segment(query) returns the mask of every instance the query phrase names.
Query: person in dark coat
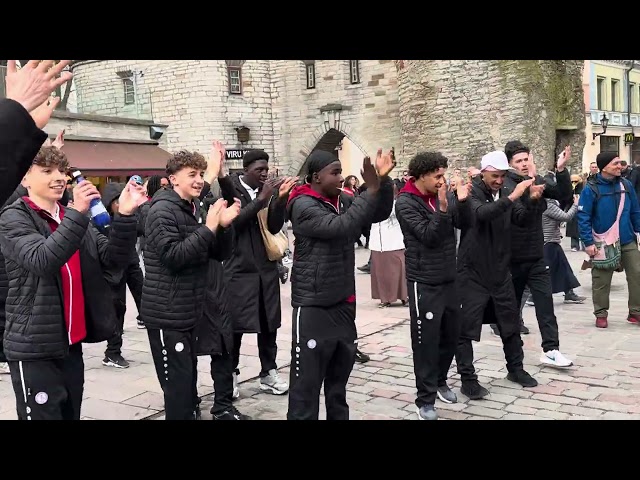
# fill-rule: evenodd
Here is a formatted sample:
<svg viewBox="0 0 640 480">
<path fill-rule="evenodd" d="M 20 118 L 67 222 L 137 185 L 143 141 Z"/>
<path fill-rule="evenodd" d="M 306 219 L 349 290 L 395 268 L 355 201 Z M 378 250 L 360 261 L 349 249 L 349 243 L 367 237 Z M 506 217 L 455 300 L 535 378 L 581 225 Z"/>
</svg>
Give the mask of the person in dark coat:
<svg viewBox="0 0 640 480">
<path fill-rule="evenodd" d="M 233 358 L 234 376 L 234 399 L 239 396 L 238 383 L 240 352 L 243 334 L 258 333 L 258 348 L 261 365 L 259 386 L 261 390 L 278 395 L 287 393 L 289 386 L 278 374 L 276 361 L 277 349 L 277 331 L 281 325 L 281 311 L 280 282 L 277 262 L 268 259 L 257 216 L 260 210 L 268 208 L 267 225 L 269 232 L 274 235 L 280 232 L 284 224 L 286 202 L 290 191 L 297 179 L 268 179 L 269 155 L 261 150 L 250 150 L 243 158 L 244 169 L 242 173 L 218 177 L 221 190 L 233 188 L 235 197 L 240 199 L 242 207 L 240 214 L 234 221 L 235 243 L 233 254 L 224 264 L 235 334 Z"/>
<path fill-rule="evenodd" d="M 54 147 L 42 147 L 24 179 L 24 184 L 30 193 L 3 209 L 0 215 L 0 244 L 5 260 L 9 286 L 6 302 L 6 328 L 4 336 L 4 350 L 9 363 L 19 419 L 26 420 L 79 420 L 84 385 L 83 342 L 101 342 L 111 337 L 115 329 L 115 314 L 104 274 L 104 268 L 125 267 L 131 251 L 135 249 L 136 229 L 135 210 L 142 195 L 140 187 L 129 186 L 120 196 L 120 215 L 114 218 L 108 240 L 91 224 L 87 214 L 91 200 L 101 198 L 97 189 L 88 181 L 80 182 L 74 190 L 73 208 L 65 208 L 59 202 L 66 188 L 65 170 L 68 164 L 64 153 Z"/>
<path fill-rule="evenodd" d="M 534 200 L 526 193 L 521 199 L 533 214 L 531 221 L 522 226 L 516 224 L 511 227 L 511 273 L 519 312 L 524 292 L 527 286 L 535 306 L 536 315 L 542 339 L 540 362 L 553 367 L 566 368 L 574 363 L 560 352 L 558 325 L 554 310 L 550 273 L 544 257 L 543 215 L 547 207 L 546 198 L 557 200 L 561 205 L 570 204 L 573 198 L 573 189 L 569 173 L 565 166 L 570 157 L 571 151 L 567 146 L 560 155 L 556 164 L 555 178 L 545 179 L 535 173 L 535 166 L 528 147 L 518 141 L 510 141 L 505 146 L 505 154 L 512 170 L 508 171 L 504 180 L 503 190 L 506 195 L 510 194 L 520 182 L 534 177 L 534 184 L 541 186 L 543 199 L 539 201 Z"/>
<path fill-rule="evenodd" d="M 368 191 L 355 198 L 340 191 L 343 182 L 341 163 L 333 153 L 316 149 L 308 158 L 308 172 L 305 185 L 296 188 L 291 194 L 287 207 L 296 240 L 291 278 L 293 311 L 290 380 L 291 386 L 287 416 L 287 420 L 318 420 L 320 393 L 323 382 L 328 420 L 349 420 L 349 407 L 346 400 L 346 386 L 355 361 L 357 344 L 355 280 L 355 240 L 361 234 L 362 226 L 383 221 L 390 216 L 393 206 L 393 187 L 388 175 L 394 165 L 390 154 L 384 155 L 379 151 L 376 163 L 379 175 L 368 157 L 363 162 L 363 176 L 368 186 Z"/>
<path fill-rule="evenodd" d="M 117 331 L 108 341 L 104 359 L 102 361 L 102 365 L 117 368 L 129 368 L 129 362 L 122 357 L 123 334 L 126 309 L 126 290 L 128 285 L 139 312 L 142 292 L 143 276 L 140 266 L 140 261 L 135 248 L 130 254 L 130 262 L 125 269 L 105 270 L 106 279 L 111 287 L 117 322 Z M 102 195 L 103 204 L 112 218 L 119 212 L 119 197 L 126 185 L 113 182 L 107 184 Z M 107 229 L 106 236 L 110 235 Z"/>
<path fill-rule="evenodd" d="M 204 184 L 203 175 L 208 163 L 198 152 L 179 151 L 168 160 L 166 170 L 173 188 L 159 191 L 154 195 L 145 226 L 146 240 L 144 254 L 146 273 L 143 285 L 141 315 L 147 329 L 153 359 L 159 381 L 164 393 L 166 420 L 195 420 L 198 412 L 196 326 L 202 317 L 210 258 L 221 260 L 228 258 L 234 236 L 228 227 L 239 212 L 239 202 L 227 207 L 221 199 L 208 209 L 205 222 L 201 222 L 199 197 Z"/>
<path fill-rule="evenodd" d="M 203 316 L 196 326 L 197 356 L 211 356 L 210 371 L 215 392 L 213 405 L 210 411 L 214 420 L 250 420 L 250 417 L 239 412 L 233 404 L 233 390 L 234 386 L 233 377 L 233 324 L 228 303 L 229 299 L 225 283 L 224 268 L 221 262 L 210 258 L 208 267 L 207 286 L 205 295 Z M 209 193 L 203 200 L 203 212 L 208 211 L 209 207 L 215 203 L 219 197 Z M 229 192 L 222 191 L 223 198 L 229 203 L 234 203 L 233 191 Z"/>
<path fill-rule="evenodd" d="M 571 249 L 575 252 L 584 250 L 584 246 L 580 240 L 577 222 L 577 218 L 574 214 L 566 223 L 566 236 L 571 239 Z M 573 188 L 573 193 L 579 197 L 584 187 L 584 179 L 579 175 L 576 174 L 571 176 L 571 180 Z"/>
<path fill-rule="evenodd" d="M 533 213 L 519 200 L 531 187 L 533 198 L 540 197 L 542 186 L 532 186 L 534 179 L 525 180 L 517 185 L 513 192 L 507 194 L 503 187 L 505 175 L 510 168 L 504 152 L 496 151 L 483 156 L 481 166 L 482 175 L 474 180 L 469 200 L 474 222 L 470 227 L 462 229 L 458 257 L 458 278 L 462 307 L 462 325 L 455 357 L 462 383 L 461 392 L 470 399 L 480 399 L 488 395 L 488 390 L 479 384 L 473 363 L 473 350 L 472 341 L 480 341 L 482 323 L 498 323 L 508 370 L 507 379 L 526 387 L 534 387 L 538 383 L 523 368 L 523 343 L 520 336 L 516 297 L 510 275 L 511 239 L 510 231 L 512 222 L 521 225 L 534 220 Z"/>
<path fill-rule="evenodd" d="M 401 191 L 396 201 L 396 215 L 403 234 L 406 251 L 406 279 L 408 288 L 411 323 L 410 327 L 417 392 L 416 402 L 418 418 L 422 420 L 436 420 L 435 397 L 446 403 L 457 403 L 457 397 L 447 384 L 447 376 L 456 350 L 460 327 L 460 300 L 456 282 L 456 238 L 455 229 L 467 227 L 471 221 L 468 199 L 471 184 L 460 180 L 455 192 L 447 192 L 445 174 L 449 160 L 440 153 L 427 152 L 416 155 L 409 164 L 410 179 Z"/>
</svg>

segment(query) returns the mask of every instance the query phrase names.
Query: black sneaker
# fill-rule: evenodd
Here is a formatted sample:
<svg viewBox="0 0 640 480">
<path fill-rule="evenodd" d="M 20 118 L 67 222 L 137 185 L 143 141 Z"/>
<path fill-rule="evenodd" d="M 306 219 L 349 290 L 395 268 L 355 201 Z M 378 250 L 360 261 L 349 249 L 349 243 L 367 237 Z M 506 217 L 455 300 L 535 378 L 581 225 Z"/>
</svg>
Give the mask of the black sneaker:
<svg viewBox="0 0 640 480">
<path fill-rule="evenodd" d="M 357 267 L 358 270 L 364 273 L 369 274 L 370 274 L 370 265 L 368 264 L 366 264 L 360 267 Z"/>
<path fill-rule="evenodd" d="M 576 293 L 572 290 L 564 294 L 564 303 L 571 304 L 583 304 L 586 299 L 586 297 L 580 296 L 576 294 Z"/>
<path fill-rule="evenodd" d="M 201 420 L 202 418 L 201 410 L 199 405 L 195 407 L 194 414 L 195 420 Z"/>
<path fill-rule="evenodd" d="M 366 354 L 362 353 L 361 351 L 357 350 L 356 353 L 356 362 L 361 363 L 367 363 L 369 360 L 370 362 L 370 357 Z"/>
<path fill-rule="evenodd" d="M 523 335 L 528 335 L 530 332 L 528 328 L 529 327 L 526 327 L 524 323 L 521 323 L 520 328 L 520 334 Z"/>
<path fill-rule="evenodd" d="M 477 380 L 462 382 L 461 393 L 467 397 L 472 400 L 478 400 L 483 398 L 487 396 L 489 392 L 485 387 L 481 386 Z"/>
<path fill-rule="evenodd" d="M 490 327 L 494 336 L 500 337 L 500 333 L 497 324 L 490 324 Z"/>
<path fill-rule="evenodd" d="M 124 359 L 121 355 L 110 355 L 105 357 L 101 363 L 105 366 L 119 368 L 124 369 L 130 367 L 129 362 Z"/>
<path fill-rule="evenodd" d="M 141 319 L 138 319 L 137 322 L 137 328 L 140 329 L 145 329 L 146 327 L 144 323 Z"/>
<path fill-rule="evenodd" d="M 448 404 L 457 403 L 457 395 L 446 385 L 437 387 L 437 397 L 443 402 Z"/>
<path fill-rule="evenodd" d="M 233 409 L 222 412 L 221 414 L 213 414 L 213 420 L 251 420 L 250 416 L 242 414 L 234 407 L 231 408 Z"/>
<path fill-rule="evenodd" d="M 506 378 L 512 382 L 517 383 L 526 388 L 530 388 L 538 386 L 538 382 L 529 374 L 523 369 L 516 372 L 510 372 Z"/>
</svg>

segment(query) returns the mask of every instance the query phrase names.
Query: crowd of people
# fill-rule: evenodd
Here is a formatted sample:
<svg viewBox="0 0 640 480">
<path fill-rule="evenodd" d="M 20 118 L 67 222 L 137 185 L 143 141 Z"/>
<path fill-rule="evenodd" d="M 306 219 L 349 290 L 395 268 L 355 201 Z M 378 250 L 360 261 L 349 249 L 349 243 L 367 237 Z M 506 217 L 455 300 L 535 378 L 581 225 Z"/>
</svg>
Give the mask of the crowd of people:
<svg viewBox="0 0 640 480">
<path fill-rule="evenodd" d="M 109 184 L 101 192 L 70 166 L 64 151 L 63 132 L 51 143 L 43 130 L 59 100 L 51 94 L 72 77 L 65 69 L 69 61 L 31 61 L 18 69 L 12 60 L 7 66 L 7 98 L 0 101 L 0 277 L 4 358 L 13 384 L 18 419 L 80 419 L 84 382 L 83 343 L 106 342 L 105 367 L 128 368 L 122 349 L 127 287 L 138 308 L 137 326 L 146 331 L 168 421 L 200 419 L 197 357 L 210 356 L 215 395 L 211 413 L 216 420 L 247 420 L 232 402 L 239 397 L 240 352 L 244 334 L 256 334 L 260 362 L 259 389 L 274 395 L 288 395 L 287 420 L 318 420 L 322 387 L 328 420 L 348 420 L 347 384 L 355 362 L 367 360 L 359 350 L 356 320 L 355 244 L 371 249 L 370 263 L 358 269 L 371 273 L 371 294 L 383 309 L 399 303 L 409 309 L 418 419 L 437 420 L 436 399 L 450 404 L 459 401 L 447 381 L 454 358 L 462 382 L 461 393 L 471 399 L 483 399 L 489 391 L 479 383 L 474 366 L 473 341 L 479 341 L 483 323 L 502 339 L 508 379 L 528 389 L 538 383 L 524 368 L 522 307 L 534 304 L 541 337 L 540 363 L 560 369 L 574 364 L 561 350 L 552 294 L 563 293 L 566 304 L 586 301 L 574 291 L 580 286 L 561 246 L 561 225 L 576 220 L 577 249 L 584 248 L 592 271 L 595 326 L 607 328 L 612 273 L 624 270 L 629 288 L 629 324 L 640 324 L 640 212 L 637 169 L 628 170 L 616 154 L 599 153 L 595 169 L 586 181 L 572 179 L 567 168 L 572 149 L 564 148 L 549 175 L 538 176 L 531 150 L 520 141 L 509 141 L 503 149 L 487 153 L 464 180 L 459 169 L 447 182 L 448 158 L 436 151 L 416 154 L 398 178 L 390 179 L 397 160 L 393 149 L 363 159 L 361 178 L 342 176 L 342 164 L 334 152 L 316 150 L 309 155 L 302 178 L 269 176 L 269 154 L 259 149 L 245 153 L 242 173 L 230 175 L 225 165 L 225 146 L 215 141 L 209 158 L 185 149 L 170 155 L 164 175 Z M 289 379 L 281 377 L 276 359 L 281 318 L 281 285 L 289 252 L 288 223 L 295 239 L 291 267 L 292 341 Z"/>
</svg>

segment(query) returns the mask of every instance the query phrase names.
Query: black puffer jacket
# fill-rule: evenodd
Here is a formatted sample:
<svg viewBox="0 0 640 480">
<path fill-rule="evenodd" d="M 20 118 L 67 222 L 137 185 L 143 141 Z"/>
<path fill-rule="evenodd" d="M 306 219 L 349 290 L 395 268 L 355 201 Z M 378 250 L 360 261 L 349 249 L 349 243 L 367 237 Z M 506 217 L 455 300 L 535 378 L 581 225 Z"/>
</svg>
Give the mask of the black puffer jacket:
<svg viewBox="0 0 640 480">
<path fill-rule="evenodd" d="M 7 358 L 13 361 L 46 360 L 65 357 L 69 348 L 63 312 L 61 269 L 75 251 L 80 250 L 83 289 L 85 298 L 85 312 L 87 335 L 83 341 L 89 343 L 105 341 L 112 336 L 115 330 L 115 313 L 109 288 L 103 276 L 103 266 L 126 265 L 131 250 L 135 248 L 136 216 L 118 217 L 113 221 L 109 239 L 102 235 L 90 224 L 89 217 L 72 209 L 66 209 L 62 222 L 53 233 L 45 220 L 21 199 L 2 210 L 0 217 L 0 243 L 5 259 L 9 283 L 9 290 L 6 303 L 6 329 L 4 337 L 4 347 Z"/>
<path fill-rule="evenodd" d="M 429 285 L 438 285 L 455 282 L 456 276 L 456 239 L 455 228 L 466 228 L 471 221 L 468 201 L 458 202 L 453 192 L 449 196 L 449 203 L 446 214 L 439 211 L 437 197 L 434 201 L 436 211 L 426 203 L 424 197 L 415 186 L 414 182 L 407 182 L 405 186 L 400 192 L 396 201 L 396 215 L 404 236 L 405 252 L 406 277 L 408 281 L 422 283 Z"/>
<path fill-rule="evenodd" d="M 545 199 L 531 200 L 527 191 L 522 198 L 523 202 L 532 213 L 531 221 L 523 226 L 513 225 L 511 229 L 511 259 L 512 263 L 534 262 L 543 258 L 544 238 L 542 226 L 542 217 L 546 207 Z M 573 192 L 569 171 L 565 170 L 556 174 L 556 183 L 549 182 L 539 175 L 536 176 L 535 185 L 546 184 L 543 197 L 557 200 L 562 204 L 571 203 Z M 503 188 L 504 196 L 511 194 L 519 183 L 529 178 L 510 171 L 505 178 Z"/>
<path fill-rule="evenodd" d="M 203 222 L 200 209 L 200 201 L 196 204 L 183 200 L 174 190 L 160 190 L 154 196 L 148 214 L 145 230 L 146 242 L 144 251 L 145 273 L 141 305 L 141 316 L 147 328 L 166 329 L 183 331 L 193 329 L 202 315 L 205 289 L 207 281 L 209 259 L 213 258 L 221 261 L 228 257 L 233 244 L 233 230 L 219 228 L 214 234 Z"/>
<path fill-rule="evenodd" d="M 341 194 L 337 208 L 306 185 L 296 187 L 292 192 L 287 206 L 292 224 L 295 241 L 294 259 L 291 278 L 292 300 L 292 307 L 310 306 L 331 307 L 355 296 L 355 252 L 354 245 L 364 226 L 383 221 L 388 218 L 393 207 L 393 189 L 391 180 L 385 177 L 376 195 L 372 195 L 368 191 L 355 198 L 346 194 Z"/>
<path fill-rule="evenodd" d="M 4 257 L 0 252 L 0 340 L 2 338 L 4 334 L 6 314 L 5 310 L 5 306 L 9 288 L 9 284 Z M 28 195 L 27 189 L 20 184 L 18 187 L 6 202 L 3 208 L 13 203 L 20 198 Z M 60 202 L 64 206 L 68 205 L 69 195 L 66 189 Z M 4 361 L 2 359 L 3 352 L 0 356 L 0 361 Z M 4 350 L 0 345 L 0 351 Z"/>
</svg>

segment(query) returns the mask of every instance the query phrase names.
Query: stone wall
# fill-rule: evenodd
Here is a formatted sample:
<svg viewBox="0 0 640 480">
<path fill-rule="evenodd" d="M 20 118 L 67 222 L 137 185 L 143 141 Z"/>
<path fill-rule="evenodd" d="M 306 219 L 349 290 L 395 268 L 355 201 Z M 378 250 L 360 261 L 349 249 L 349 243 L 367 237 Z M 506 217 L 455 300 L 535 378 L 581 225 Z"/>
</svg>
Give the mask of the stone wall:
<svg viewBox="0 0 640 480">
<path fill-rule="evenodd" d="M 400 116 L 404 149 L 402 155 L 407 158 L 422 150 L 439 150 L 449 158 L 451 166 L 463 168 L 479 164 L 482 155 L 492 150 L 503 149 L 506 141 L 518 139 L 531 147 L 539 172 L 553 165 L 558 149 L 569 143 L 573 146 L 572 164 L 579 165 L 584 142 L 584 127 L 585 123 L 581 73 L 583 65 L 581 61 L 474 61 L 458 60 L 440 61 L 407 60 L 397 61 L 399 84 Z M 557 136 L 559 144 L 556 149 Z"/>
<path fill-rule="evenodd" d="M 89 61 L 76 67 L 74 80 L 77 112 L 149 119 L 170 125 L 165 134 L 169 150 L 185 148 L 208 153 L 213 139 L 220 139 L 229 148 L 263 148 L 272 156 L 273 164 L 285 172 L 296 173 L 321 135 L 324 122 L 319 108 L 327 104 L 341 104 L 344 108 L 339 129 L 367 154 L 374 155 L 378 147 L 400 149 L 401 138 L 398 111 L 397 77 L 393 61 L 377 60 L 360 60 L 360 83 L 351 85 L 349 77 L 349 62 L 345 60 L 316 60 L 316 88 L 307 90 L 304 62 L 295 60 L 245 60 L 242 69 L 243 95 L 229 95 L 226 61 L 164 61 L 112 60 L 108 61 Z M 117 72 L 126 70 L 144 73 L 137 80 L 138 103 L 134 106 L 125 106 L 123 84 Z M 251 141 L 243 146 L 238 143 L 235 130 L 240 124 L 250 128 Z"/>
<path fill-rule="evenodd" d="M 169 151 L 184 149 L 196 150 L 208 155 L 213 140 L 219 139 L 229 148 L 263 148 L 272 155 L 274 150 L 268 61 L 245 61 L 242 71 L 243 95 L 229 94 L 226 62 L 222 60 L 210 61 L 174 61 L 110 60 L 78 65 L 74 73 L 78 112 L 139 118 L 152 118 L 156 122 L 170 125 L 165 134 Z M 125 106 L 122 81 L 117 71 L 132 70 L 144 74 L 137 77 L 137 105 Z M 242 125 L 250 128 L 250 141 L 243 146 L 238 142 L 235 128 Z"/>
</svg>

